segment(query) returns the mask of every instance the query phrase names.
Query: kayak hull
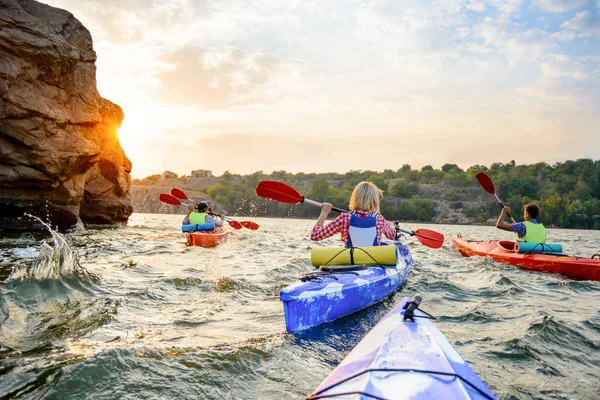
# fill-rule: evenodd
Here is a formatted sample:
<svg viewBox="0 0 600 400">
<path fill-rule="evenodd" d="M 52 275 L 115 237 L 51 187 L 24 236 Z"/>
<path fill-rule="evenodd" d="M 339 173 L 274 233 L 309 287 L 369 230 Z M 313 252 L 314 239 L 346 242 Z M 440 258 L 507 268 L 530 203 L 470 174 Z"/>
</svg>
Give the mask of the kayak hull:
<svg viewBox="0 0 600 400">
<path fill-rule="evenodd" d="M 425 318 L 415 318 L 415 322 L 403 322 L 404 307 L 411 299 L 405 298 L 378 323 L 319 386 L 307 399 L 443 399 L 495 399 L 494 395 L 469 365 L 430 320 Z M 425 316 L 420 310 L 415 310 L 415 316 Z"/>
<path fill-rule="evenodd" d="M 219 245 L 225 242 L 227 237 L 227 231 L 221 227 L 214 230 L 208 231 L 204 231 L 188 233 L 186 235 L 188 246 L 214 247 Z"/>
<path fill-rule="evenodd" d="M 299 282 L 281 290 L 279 299 L 283 302 L 286 330 L 291 333 L 312 327 L 322 323 L 329 322 L 362 309 L 382 300 L 397 290 L 407 278 L 413 264 L 412 255 L 408 247 L 404 242 L 398 241 L 396 244 L 399 256 L 397 265 L 383 266 L 365 266 L 365 269 L 344 272 L 328 273 L 319 273 L 316 279 L 305 282 Z"/>
<path fill-rule="evenodd" d="M 518 253 L 511 251 L 514 246 L 514 242 L 493 240 L 489 241 L 469 241 L 463 238 L 454 236 L 452 239 L 453 244 L 463 256 L 486 256 L 491 258 L 496 261 L 517 266 L 522 268 L 541 272 L 556 273 L 575 279 L 600 281 L 600 260 L 596 259 L 563 255 L 543 254 L 530 254 Z"/>
</svg>

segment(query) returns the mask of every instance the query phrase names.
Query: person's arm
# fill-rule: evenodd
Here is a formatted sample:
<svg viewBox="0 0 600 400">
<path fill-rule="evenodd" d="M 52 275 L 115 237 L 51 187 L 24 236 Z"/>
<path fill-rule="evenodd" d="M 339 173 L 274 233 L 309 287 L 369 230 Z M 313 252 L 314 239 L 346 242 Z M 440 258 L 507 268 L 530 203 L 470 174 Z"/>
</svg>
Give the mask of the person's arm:
<svg viewBox="0 0 600 400">
<path fill-rule="evenodd" d="M 382 234 L 386 237 L 391 240 L 394 240 L 396 237 L 396 232 L 395 228 L 390 222 L 386 221 L 384 217 L 380 215 L 377 217 L 381 217 L 383 223 L 382 228 Z"/>
<path fill-rule="evenodd" d="M 320 214 L 317 221 L 316 220 L 315 226 L 323 226 L 326 219 L 329 213 L 331 212 L 332 208 L 332 204 L 328 203 L 323 203 Z"/>
<path fill-rule="evenodd" d="M 347 213 L 343 213 L 337 217 L 332 221 L 326 225 L 324 225 L 324 221 L 331 210 L 332 209 L 332 205 L 328 203 L 324 203 L 322 208 L 321 213 L 311 232 L 311 240 L 317 241 L 333 236 L 333 235 L 342 231 L 342 227 L 344 224 L 348 214 Z"/>
<path fill-rule="evenodd" d="M 223 223 L 221 219 L 219 219 L 215 218 L 216 214 L 208 214 L 205 219 L 207 223 L 215 223 L 213 224 L 217 227 L 219 227 L 223 226 Z"/>
<path fill-rule="evenodd" d="M 189 215 L 194 211 L 196 203 L 191 203 L 193 204 L 190 204 L 188 213 L 187 214 L 184 218 L 182 222 L 183 225 L 185 225 L 189 224 Z"/>
<path fill-rule="evenodd" d="M 510 211 L 510 207 L 504 206 L 506 207 L 503 207 L 502 211 L 496 223 L 496 227 L 499 229 L 511 232 L 513 232 L 513 229 L 511 224 L 505 222 L 504 220 L 507 215 Z"/>
</svg>

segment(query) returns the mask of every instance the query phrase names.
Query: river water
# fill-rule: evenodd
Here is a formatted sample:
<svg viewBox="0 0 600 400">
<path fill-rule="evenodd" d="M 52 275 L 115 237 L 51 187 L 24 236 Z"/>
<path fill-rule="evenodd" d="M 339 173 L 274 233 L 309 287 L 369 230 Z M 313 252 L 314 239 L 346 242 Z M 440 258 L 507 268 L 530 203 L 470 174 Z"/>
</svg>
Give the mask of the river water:
<svg viewBox="0 0 600 400">
<path fill-rule="evenodd" d="M 71 399 L 299 399 L 312 391 L 392 306 L 405 296 L 422 295 L 422 308 L 439 317 L 435 323 L 500 399 L 600 399 L 600 282 L 576 281 L 557 275 L 524 271 L 483 258 L 464 258 L 450 245 L 453 233 L 471 239 L 512 239 L 511 235 L 491 227 L 405 224 L 406 229 L 429 228 L 447 235 L 442 249 L 425 248 L 414 238 L 408 238 L 416 262 L 406 284 L 387 300 L 350 316 L 295 335 L 285 333 L 282 307 L 278 297 L 279 290 L 310 270 L 310 249 L 315 246 L 339 246 L 339 238 L 316 243 L 309 240 L 311 220 L 250 218 L 262 226 L 258 231 L 230 229 L 228 242 L 215 249 L 187 247 L 179 230 L 181 215 L 133 214 L 125 228 L 81 230 L 65 234 L 16 236 L 0 238 L 0 348 L 0 398 Z M 548 230 L 550 241 L 562 243 L 565 252 L 586 257 L 600 252 L 598 231 Z"/>
</svg>

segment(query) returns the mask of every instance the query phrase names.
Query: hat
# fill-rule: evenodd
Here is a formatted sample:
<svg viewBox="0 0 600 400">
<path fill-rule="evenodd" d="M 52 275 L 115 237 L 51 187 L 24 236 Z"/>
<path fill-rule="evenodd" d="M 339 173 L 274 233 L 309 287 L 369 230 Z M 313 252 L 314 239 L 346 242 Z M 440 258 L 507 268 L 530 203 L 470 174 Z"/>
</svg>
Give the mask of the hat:
<svg viewBox="0 0 600 400">
<path fill-rule="evenodd" d="M 196 209 L 204 209 L 208 208 L 208 203 L 204 201 L 201 202 L 196 205 Z"/>
</svg>

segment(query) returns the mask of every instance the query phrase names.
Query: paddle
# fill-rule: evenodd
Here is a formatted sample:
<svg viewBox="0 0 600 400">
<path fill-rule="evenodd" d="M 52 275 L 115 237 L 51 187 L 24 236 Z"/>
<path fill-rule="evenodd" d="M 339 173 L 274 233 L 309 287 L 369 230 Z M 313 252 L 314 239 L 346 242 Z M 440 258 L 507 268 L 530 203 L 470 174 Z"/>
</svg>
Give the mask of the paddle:
<svg viewBox="0 0 600 400">
<path fill-rule="evenodd" d="M 184 205 L 189 207 L 192 204 L 190 203 L 180 201 L 178 198 L 169 194 L 161 194 L 159 197 L 162 202 L 173 205 Z M 237 230 L 242 229 L 243 225 L 239 222 L 234 220 L 230 220 L 232 221 L 228 221 L 229 225 L 233 228 Z M 215 215 L 219 215 L 221 214 L 209 213 Z"/>
<path fill-rule="evenodd" d="M 501 208 L 504 208 L 505 206 L 501 201 L 497 195 L 496 196 L 494 185 L 491 179 L 488 175 L 483 172 L 478 172 L 475 177 L 485 191 L 495 196 Z M 509 212 L 508 214 L 509 217 L 513 223 L 517 223 L 516 222 Z"/>
<path fill-rule="evenodd" d="M 238 221 L 230 217 L 224 215 L 210 212 L 210 214 L 216 215 L 222 217 L 227 220 L 230 225 L 236 229 L 241 229 L 242 226 L 248 229 L 252 230 L 256 230 L 260 227 L 257 223 L 250 221 Z M 190 201 L 186 194 L 181 190 L 176 188 L 171 189 L 171 195 L 179 199 L 183 200 Z"/>
<path fill-rule="evenodd" d="M 291 204 L 297 204 L 302 203 L 321 208 L 323 204 L 306 198 L 300 194 L 293 188 L 281 182 L 280 181 L 260 181 L 256 188 L 256 195 L 280 202 Z M 405 230 L 397 228 L 400 231 L 416 237 L 423 245 L 433 248 L 439 248 L 443 245 L 444 239 L 443 234 L 427 229 L 418 229 L 414 231 Z M 348 212 L 333 206 L 331 210 L 338 212 Z"/>
</svg>

